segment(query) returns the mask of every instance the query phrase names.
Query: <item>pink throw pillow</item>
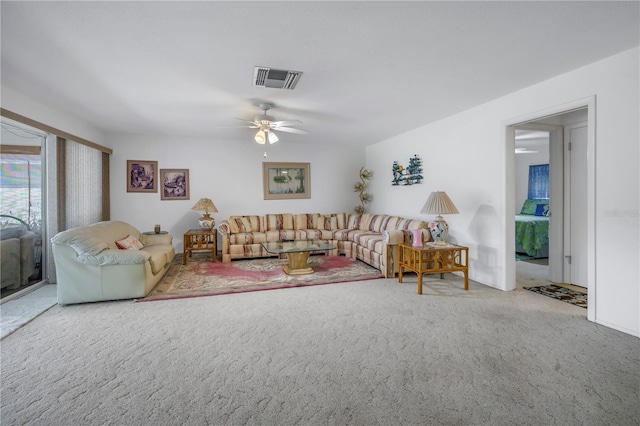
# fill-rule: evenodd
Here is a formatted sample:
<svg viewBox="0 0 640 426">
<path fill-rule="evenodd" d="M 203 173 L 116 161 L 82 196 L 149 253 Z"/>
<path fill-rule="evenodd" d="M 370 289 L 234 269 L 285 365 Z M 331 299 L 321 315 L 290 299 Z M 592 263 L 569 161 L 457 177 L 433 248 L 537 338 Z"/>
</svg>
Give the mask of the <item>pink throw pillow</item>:
<svg viewBox="0 0 640 426">
<path fill-rule="evenodd" d="M 140 241 L 134 237 L 130 235 L 126 236 L 128 237 L 122 239 L 115 242 L 117 246 L 119 249 L 128 250 L 139 250 L 143 248 L 144 247 Z"/>
</svg>

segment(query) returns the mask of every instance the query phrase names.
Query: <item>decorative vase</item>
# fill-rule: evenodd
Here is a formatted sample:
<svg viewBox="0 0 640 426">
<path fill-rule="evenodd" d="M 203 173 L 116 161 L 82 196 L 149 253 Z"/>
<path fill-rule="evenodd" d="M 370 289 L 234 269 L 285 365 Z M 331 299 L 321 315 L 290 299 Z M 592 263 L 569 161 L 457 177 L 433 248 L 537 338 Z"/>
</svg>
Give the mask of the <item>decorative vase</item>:
<svg viewBox="0 0 640 426">
<path fill-rule="evenodd" d="M 200 217 L 198 221 L 200 228 L 204 231 L 211 231 L 215 225 L 215 218 L 210 217 L 208 213 L 206 213 L 201 218 Z"/>
<path fill-rule="evenodd" d="M 436 243 L 441 244 L 445 244 L 448 237 L 448 225 L 446 221 L 441 216 L 437 216 L 435 220 L 429 224 L 429 229 L 431 233 L 432 238 Z"/>
<path fill-rule="evenodd" d="M 422 233 L 422 229 L 418 228 L 419 229 L 414 229 L 412 230 L 413 236 L 413 241 L 412 246 L 415 247 L 421 247 L 423 246 Z"/>
</svg>

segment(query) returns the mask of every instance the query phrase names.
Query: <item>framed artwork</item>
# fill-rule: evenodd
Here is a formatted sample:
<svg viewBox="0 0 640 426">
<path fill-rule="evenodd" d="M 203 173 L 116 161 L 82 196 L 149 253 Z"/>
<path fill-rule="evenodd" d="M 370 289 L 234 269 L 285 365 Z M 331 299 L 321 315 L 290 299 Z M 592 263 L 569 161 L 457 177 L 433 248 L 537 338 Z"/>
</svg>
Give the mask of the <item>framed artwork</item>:
<svg viewBox="0 0 640 426">
<path fill-rule="evenodd" d="M 158 192 L 157 176 L 158 170 L 157 165 L 158 165 L 157 161 L 127 160 L 127 192 L 153 193 Z"/>
<path fill-rule="evenodd" d="M 273 163 L 263 162 L 263 176 L 264 200 L 290 199 L 299 199 L 310 198 L 310 163 Z"/>
<path fill-rule="evenodd" d="M 161 200 L 190 200 L 189 181 L 189 169 L 160 169 L 160 181 L 162 182 L 161 191 Z"/>
</svg>

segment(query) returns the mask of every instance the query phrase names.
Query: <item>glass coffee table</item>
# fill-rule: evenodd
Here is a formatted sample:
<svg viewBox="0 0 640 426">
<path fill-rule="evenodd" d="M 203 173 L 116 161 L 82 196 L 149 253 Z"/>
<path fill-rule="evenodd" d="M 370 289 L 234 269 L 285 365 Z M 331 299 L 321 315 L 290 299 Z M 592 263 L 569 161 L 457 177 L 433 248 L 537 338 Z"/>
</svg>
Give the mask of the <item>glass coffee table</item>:
<svg viewBox="0 0 640 426">
<path fill-rule="evenodd" d="M 313 273 L 314 271 L 308 264 L 308 259 L 311 252 L 316 251 L 321 251 L 332 250 L 337 247 L 324 241 L 320 240 L 298 240 L 294 241 L 262 242 L 261 244 L 267 252 L 274 254 L 285 254 L 289 262 L 283 266 L 283 271 L 289 275 L 300 275 Z"/>
</svg>

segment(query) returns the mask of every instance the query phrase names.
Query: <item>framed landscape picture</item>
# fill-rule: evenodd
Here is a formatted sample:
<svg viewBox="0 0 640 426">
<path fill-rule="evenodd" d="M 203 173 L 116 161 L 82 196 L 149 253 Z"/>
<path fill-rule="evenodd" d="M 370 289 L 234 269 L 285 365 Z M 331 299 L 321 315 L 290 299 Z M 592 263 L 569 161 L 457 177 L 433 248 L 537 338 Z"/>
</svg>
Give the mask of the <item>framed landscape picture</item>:
<svg viewBox="0 0 640 426">
<path fill-rule="evenodd" d="M 157 161 L 131 160 L 127 160 L 127 192 L 154 193 L 158 191 L 157 176 L 158 171 L 157 166 L 158 165 Z"/>
<path fill-rule="evenodd" d="M 310 198 L 310 163 L 273 163 L 263 162 L 263 176 L 264 200 L 290 199 L 297 199 Z"/>
<path fill-rule="evenodd" d="M 161 191 L 161 200 L 190 200 L 189 183 L 189 169 L 160 169 L 160 181 L 162 182 Z"/>
</svg>

